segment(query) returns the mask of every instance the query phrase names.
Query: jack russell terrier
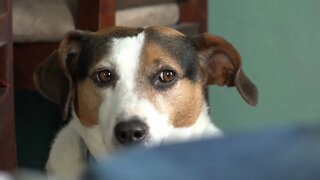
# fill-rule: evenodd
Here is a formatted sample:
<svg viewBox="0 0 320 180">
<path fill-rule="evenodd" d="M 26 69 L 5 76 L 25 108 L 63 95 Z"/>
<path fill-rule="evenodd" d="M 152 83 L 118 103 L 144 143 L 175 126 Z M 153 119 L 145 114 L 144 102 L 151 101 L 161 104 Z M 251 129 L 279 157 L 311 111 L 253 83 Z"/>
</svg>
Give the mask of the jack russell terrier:
<svg viewBox="0 0 320 180">
<path fill-rule="evenodd" d="M 221 132 L 212 122 L 209 116 L 205 95 L 205 89 L 207 85 L 213 85 L 235 87 L 246 102 L 254 107 L 258 102 L 258 91 L 256 87 L 243 72 L 239 53 L 232 45 L 223 38 L 213 35 L 205 34 L 189 37 L 173 29 L 166 27 L 153 26 L 142 28 L 114 27 L 96 32 L 79 31 L 79 30 L 69 32 L 62 41 L 59 48 L 52 53 L 35 71 L 34 80 L 37 88 L 44 97 L 61 105 L 64 119 L 69 119 L 68 124 L 60 130 L 53 143 L 46 167 L 49 174 L 68 180 L 78 179 L 81 172 L 86 166 L 87 151 L 97 160 L 108 156 L 118 149 L 130 145 L 137 144 L 147 147 L 151 147 L 165 143 L 204 137 L 220 136 Z"/>
</svg>

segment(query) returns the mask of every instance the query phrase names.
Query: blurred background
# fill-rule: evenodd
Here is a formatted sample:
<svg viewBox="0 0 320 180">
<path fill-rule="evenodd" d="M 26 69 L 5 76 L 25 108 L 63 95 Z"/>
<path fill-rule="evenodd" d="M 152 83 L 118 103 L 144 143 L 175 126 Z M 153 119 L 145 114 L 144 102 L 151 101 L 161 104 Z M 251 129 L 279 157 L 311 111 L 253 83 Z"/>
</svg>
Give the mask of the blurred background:
<svg viewBox="0 0 320 180">
<path fill-rule="evenodd" d="M 320 22 L 320 1 L 316 0 L 271 0 L 265 1 L 243 0 L 239 1 L 229 0 L 210 0 L 208 15 L 209 32 L 221 35 L 231 42 L 238 50 L 242 56 L 243 64 L 243 69 L 253 82 L 258 86 L 260 95 L 259 104 L 254 108 L 248 106 L 241 98 L 235 89 L 231 88 L 210 87 L 210 104 L 213 120 L 224 132 L 229 133 L 259 130 L 287 126 L 320 123 Z"/>
</svg>

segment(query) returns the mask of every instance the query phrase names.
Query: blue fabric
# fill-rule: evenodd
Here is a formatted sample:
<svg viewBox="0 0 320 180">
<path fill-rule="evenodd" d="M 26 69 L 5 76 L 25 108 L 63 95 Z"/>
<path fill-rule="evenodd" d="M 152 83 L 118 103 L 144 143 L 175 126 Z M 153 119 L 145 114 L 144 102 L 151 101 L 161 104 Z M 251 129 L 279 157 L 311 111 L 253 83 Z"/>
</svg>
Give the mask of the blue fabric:
<svg viewBox="0 0 320 180">
<path fill-rule="evenodd" d="M 129 152 L 123 152 L 108 160 L 101 164 L 91 167 L 86 174 L 84 179 L 97 180 L 107 179 L 116 180 L 130 179 L 131 180 L 155 180 L 160 179 L 171 180 L 184 179 L 182 180 L 201 179 L 234 180 L 302 180 L 320 180 L 320 127 L 292 128 L 273 130 L 267 132 L 233 136 L 217 139 L 212 139 L 186 143 L 158 147 L 153 149 L 146 150 L 142 149 L 133 150 Z"/>
</svg>

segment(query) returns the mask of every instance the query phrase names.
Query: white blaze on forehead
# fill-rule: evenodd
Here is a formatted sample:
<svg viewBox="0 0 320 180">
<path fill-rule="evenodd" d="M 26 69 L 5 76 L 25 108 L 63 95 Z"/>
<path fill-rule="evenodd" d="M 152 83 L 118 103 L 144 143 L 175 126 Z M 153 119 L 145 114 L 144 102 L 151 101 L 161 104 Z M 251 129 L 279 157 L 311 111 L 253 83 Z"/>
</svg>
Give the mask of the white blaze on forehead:
<svg viewBox="0 0 320 180">
<path fill-rule="evenodd" d="M 143 31 L 136 36 L 120 38 L 116 38 L 112 40 L 112 43 L 110 61 L 115 67 L 118 75 L 119 75 L 120 81 L 121 82 L 125 81 L 126 83 L 126 88 L 130 88 L 127 90 L 132 90 L 134 89 L 139 65 L 142 48 L 144 43 L 144 40 L 145 36 Z"/>
<path fill-rule="evenodd" d="M 120 119 L 122 115 L 127 113 L 132 108 L 137 104 L 139 98 L 135 92 L 137 79 L 138 69 L 139 71 L 140 58 L 145 36 L 143 31 L 136 36 L 117 38 L 112 39 L 110 46 L 110 50 L 106 57 L 106 59 L 101 65 L 111 66 L 114 70 L 118 78 L 116 84 L 114 88 L 108 88 L 104 89 L 105 100 L 101 104 L 99 112 L 99 120 L 102 125 L 102 129 L 104 134 L 106 144 L 112 143 L 114 128 Z"/>
</svg>

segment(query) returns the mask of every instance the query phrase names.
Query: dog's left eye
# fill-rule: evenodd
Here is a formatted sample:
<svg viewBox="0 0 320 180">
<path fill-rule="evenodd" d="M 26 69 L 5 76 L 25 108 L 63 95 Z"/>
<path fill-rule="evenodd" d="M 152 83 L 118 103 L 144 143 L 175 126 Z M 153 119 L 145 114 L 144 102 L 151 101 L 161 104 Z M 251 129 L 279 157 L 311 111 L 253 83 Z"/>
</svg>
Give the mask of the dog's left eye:
<svg viewBox="0 0 320 180">
<path fill-rule="evenodd" d="M 170 70 L 164 70 L 166 71 L 162 71 L 159 75 L 159 78 L 161 82 L 166 83 L 172 82 L 176 77 L 176 73 L 174 71 Z"/>
<path fill-rule="evenodd" d="M 178 76 L 176 72 L 172 70 L 170 70 L 166 69 L 168 70 L 163 70 L 159 72 L 156 74 L 155 78 L 152 79 L 154 80 L 153 82 L 156 89 L 161 90 L 165 90 L 173 86 L 178 79 Z"/>
<path fill-rule="evenodd" d="M 106 69 L 102 70 L 96 73 L 93 78 L 94 78 L 94 80 L 98 83 L 102 85 L 104 84 L 108 84 L 112 82 L 114 80 L 114 76 L 112 72 L 110 70 Z"/>
</svg>

